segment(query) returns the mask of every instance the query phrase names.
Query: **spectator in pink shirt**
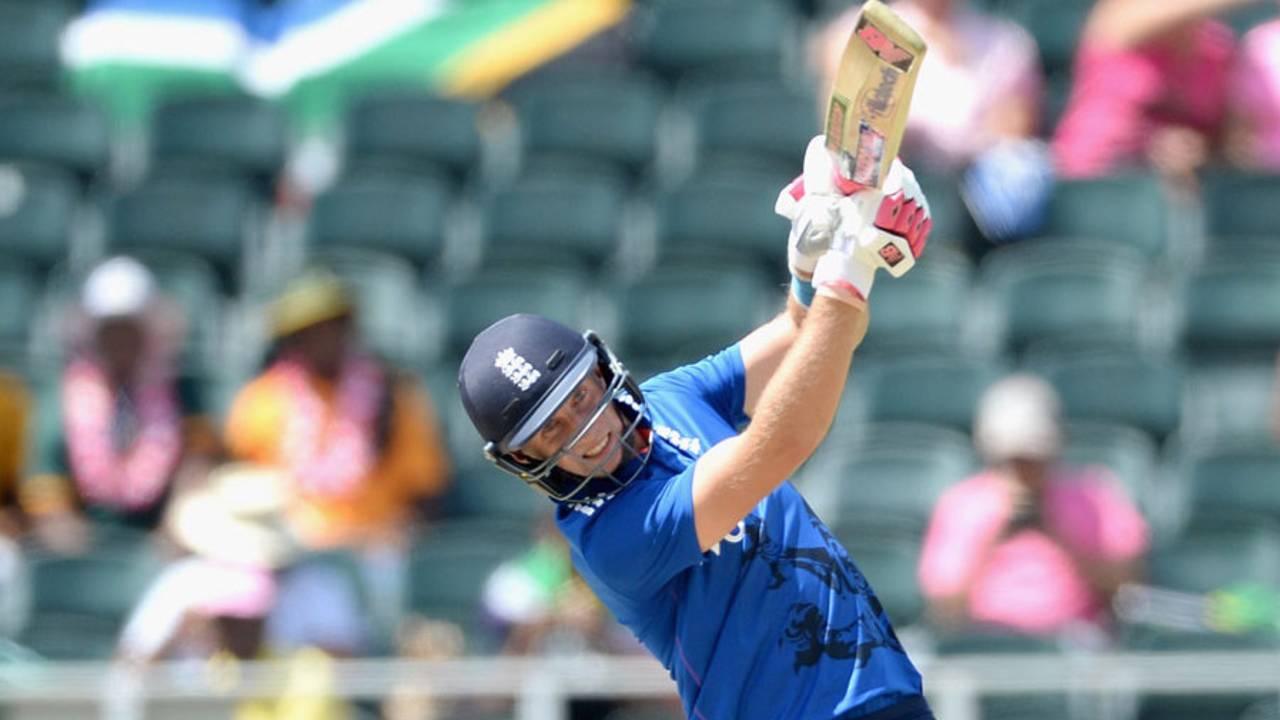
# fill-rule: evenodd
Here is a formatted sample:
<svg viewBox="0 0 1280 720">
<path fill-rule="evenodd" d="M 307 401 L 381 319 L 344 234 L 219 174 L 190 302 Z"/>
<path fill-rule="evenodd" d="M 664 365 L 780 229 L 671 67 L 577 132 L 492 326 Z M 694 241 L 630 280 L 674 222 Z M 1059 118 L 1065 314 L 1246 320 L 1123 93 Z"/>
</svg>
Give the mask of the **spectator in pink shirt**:
<svg viewBox="0 0 1280 720">
<path fill-rule="evenodd" d="M 972 627 L 1010 630 L 1030 634 L 1052 634 L 1081 622 L 1105 626 L 1109 598 L 1120 585 L 1136 578 L 1148 542 L 1146 523 L 1103 468 L 1068 468 L 1057 463 L 1063 440 L 1056 393 L 1046 382 L 1031 375 L 1014 375 L 993 386 L 980 402 L 975 425 L 975 442 L 988 467 L 949 489 L 936 505 L 924 542 L 919 578 L 932 620 L 941 628 L 959 630 Z"/>
<path fill-rule="evenodd" d="M 1243 38 L 1232 86 L 1233 108 L 1233 145 L 1232 162 L 1248 169 L 1271 172 L 1280 172 L 1280 17 L 1253 29 Z"/>
<path fill-rule="evenodd" d="M 1237 46 L 1231 28 L 1209 17 L 1258 0 L 1099 0 L 1085 23 L 1075 64 L 1075 84 L 1052 143 L 1060 175 L 1070 178 L 1098 177 L 1134 165 L 1149 165 L 1179 185 L 1193 186 L 1195 172 L 1222 148 L 1228 116 L 1230 77 Z"/>
</svg>

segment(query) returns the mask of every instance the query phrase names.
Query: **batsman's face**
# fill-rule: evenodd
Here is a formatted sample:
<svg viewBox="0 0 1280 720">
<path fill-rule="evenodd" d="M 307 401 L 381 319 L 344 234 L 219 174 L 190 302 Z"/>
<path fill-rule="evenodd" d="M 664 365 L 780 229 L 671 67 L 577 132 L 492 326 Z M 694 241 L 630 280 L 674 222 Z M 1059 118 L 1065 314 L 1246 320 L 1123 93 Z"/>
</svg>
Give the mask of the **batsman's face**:
<svg viewBox="0 0 1280 720">
<path fill-rule="evenodd" d="M 573 443 L 557 464 L 560 469 L 582 477 L 611 473 L 617 469 L 623 458 L 621 438 L 624 428 L 623 420 L 611 403 L 591 422 L 604 398 L 605 386 L 603 378 L 597 373 L 592 373 L 585 378 L 552 417 L 534 436 L 521 452 L 540 459 L 549 458 L 568 443 Z"/>
</svg>

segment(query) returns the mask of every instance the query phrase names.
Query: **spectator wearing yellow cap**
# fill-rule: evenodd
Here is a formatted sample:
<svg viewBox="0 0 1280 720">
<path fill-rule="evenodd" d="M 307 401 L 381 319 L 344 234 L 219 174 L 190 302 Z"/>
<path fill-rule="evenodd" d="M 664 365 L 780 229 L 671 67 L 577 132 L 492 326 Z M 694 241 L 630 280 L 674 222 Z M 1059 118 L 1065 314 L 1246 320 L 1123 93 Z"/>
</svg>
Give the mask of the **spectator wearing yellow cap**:
<svg viewBox="0 0 1280 720">
<path fill-rule="evenodd" d="M 151 531 L 158 525 L 171 490 L 180 477 L 202 475 L 218 447 L 196 385 L 179 375 L 175 357 L 182 321 L 157 290 L 153 276 L 143 265 L 128 257 L 114 257 L 95 267 L 84 283 L 70 323 L 68 360 L 62 374 L 56 403 L 42 403 L 49 410 L 38 421 L 33 465 L 20 490 L 21 502 L 34 519 L 38 537 L 54 550 L 75 552 L 89 540 L 85 519 L 101 524 L 119 524 Z"/>
<path fill-rule="evenodd" d="M 361 347 L 354 331 L 355 308 L 350 293 L 337 277 L 325 271 L 311 271 L 293 281 L 271 306 L 270 319 L 274 347 L 267 368 L 236 395 L 226 423 L 225 444 L 233 458 L 281 469 L 291 482 L 293 496 L 288 511 L 289 523 L 307 549 L 353 548 L 385 571 L 388 557 L 396 558 L 410 523 L 430 513 L 431 502 L 445 490 L 451 465 L 428 397 L 414 380 L 392 369 Z"/>
<path fill-rule="evenodd" d="M 1072 468 L 1059 462 L 1064 438 L 1058 397 L 1052 387 L 1039 377 L 1019 373 L 996 383 L 981 399 L 975 420 L 974 439 L 986 469 L 948 489 L 935 507 L 922 551 L 919 578 L 934 621 L 947 628 L 988 627 L 1039 635 L 1063 632 L 1081 623 L 1105 626 L 1109 598 L 1120 585 L 1135 579 L 1148 543 L 1146 523 L 1104 467 Z"/>
</svg>

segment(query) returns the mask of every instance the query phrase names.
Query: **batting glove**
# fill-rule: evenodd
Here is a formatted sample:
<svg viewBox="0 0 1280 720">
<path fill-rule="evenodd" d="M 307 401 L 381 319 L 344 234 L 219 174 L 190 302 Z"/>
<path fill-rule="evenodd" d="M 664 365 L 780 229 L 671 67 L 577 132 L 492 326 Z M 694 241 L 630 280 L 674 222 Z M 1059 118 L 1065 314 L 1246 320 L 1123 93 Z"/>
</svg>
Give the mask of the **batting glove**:
<svg viewBox="0 0 1280 720">
<path fill-rule="evenodd" d="M 897 278 L 909 271 L 923 252 L 932 226 L 929 206 L 911 170 L 895 158 L 881 190 L 867 189 L 839 199 L 836 206 L 837 223 L 832 232 L 830 248 L 821 255 L 813 269 L 812 284 L 816 291 L 856 304 L 865 302 L 869 296 L 877 269 L 884 269 Z"/>
<path fill-rule="evenodd" d="M 825 136 L 819 135 L 811 140 L 805 152 L 803 173 L 781 190 L 775 205 L 776 212 L 792 222 L 788 240 L 788 267 L 794 279 L 793 290 L 800 301 L 807 306 L 811 296 L 810 282 L 818 260 L 831 244 L 833 232 L 839 221 L 838 202 L 854 189 L 846 187 L 843 192 L 837 184 L 837 170 L 832 153 L 825 146 Z"/>
</svg>

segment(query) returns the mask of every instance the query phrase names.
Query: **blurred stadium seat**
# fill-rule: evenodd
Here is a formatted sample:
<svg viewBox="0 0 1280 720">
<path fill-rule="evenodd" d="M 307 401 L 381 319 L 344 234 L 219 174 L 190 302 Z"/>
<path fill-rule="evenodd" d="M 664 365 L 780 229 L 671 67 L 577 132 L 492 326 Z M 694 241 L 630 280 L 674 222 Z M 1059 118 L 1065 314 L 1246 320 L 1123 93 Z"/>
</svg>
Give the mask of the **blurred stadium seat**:
<svg viewBox="0 0 1280 720">
<path fill-rule="evenodd" d="M 535 167 L 541 162 L 568 158 L 600 161 L 618 166 L 634 176 L 640 176 L 651 164 L 655 153 L 655 132 L 663 98 L 656 84 L 642 74 L 629 73 L 624 75 L 555 75 L 522 86 L 509 97 L 515 106 L 521 132 L 523 163 L 526 167 Z"/>
<path fill-rule="evenodd" d="M 245 96 L 232 95 L 184 99 L 170 102 L 156 109 L 152 122 L 151 143 L 153 167 L 180 166 L 204 166 L 221 171 L 229 170 L 255 179 L 265 193 L 269 193 L 276 175 L 283 164 L 286 152 L 286 127 L 281 112 L 275 105 Z"/>
<path fill-rule="evenodd" d="M 389 253 L 410 262 L 418 269 L 435 267 L 445 243 L 446 219 L 452 199 L 449 181 L 442 176 L 424 173 L 390 172 L 364 172 L 347 177 L 316 198 L 309 220 L 309 242 L 312 249 L 321 252 L 332 250 L 351 249 Z"/>
<path fill-rule="evenodd" d="M 789 174 L 779 180 L 778 187 L 799 173 L 803 151 L 812 137 L 821 132 L 817 102 L 812 96 L 792 89 L 778 82 L 756 81 L 725 82 L 722 77 L 716 76 L 709 80 L 688 83 L 684 94 L 684 102 L 693 118 L 698 167 L 704 168 L 719 163 L 733 162 L 739 165 L 779 168 Z"/>
<path fill-rule="evenodd" d="M 231 292 L 239 285 L 242 260 L 254 231 L 250 224 L 259 219 L 252 189 L 239 179 L 222 176 L 154 177 L 136 189 L 114 197 L 107 203 L 108 246 L 111 252 L 147 252 L 160 250 L 190 253 L 203 258 L 215 266 L 224 290 Z"/>
<path fill-rule="evenodd" d="M 629 364 L 668 369 L 684 362 L 689 362 L 732 344 L 756 327 L 781 303 L 781 288 L 772 288 L 752 265 L 722 263 L 711 272 L 704 263 L 678 264 L 674 262 L 654 269 L 647 275 L 620 289 L 617 294 L 620 328 L 617 352 Z"/>
<path fill-rule="evenodd" d="M 1161 255 L 1167 248 L 1167 236 L 1171 210 L 1158 176 L 1143 174 L 1113 176 L 1090 180 L 1061 181 L 1056 186 L 1039 235 L 1050 238 L 1077 238 L 1103 240 L 1109 243 L 1133 247 L 1149 256 Z M 1042 3 L 1046 7 L 1071 4 L 1065 3 Z"/>
<path fill-rule="evenodd" d="M 499 469 L 491 463 L 479 457 L 480 440 L 476 436 L 473 451 L 465 459 L 471 461 L 460 464 L 445 502 L 449 517 L 522 523 L 532 526 L 534 521 L 551 514 L 553 507 L 552 503 L 533 489 L 522 487 L 523 483 L 516 477 Z"/>
<path fill-rule="evenodd" d="M 1273 363 L 1264 362 L 1255 364 L 1236 364 L 1196 369 L 1191 372 L 1184 388 L 1184 408 L 1181 435 L 1192 440 L 1212 441 L 1233 438 L 1265 438 L 1270 434 L 1275 410 L 1276 384 L 1276 369 Z"/>
<path fill-rule="evenodd" d="M 409 611 L 431 619 L 445 620 L 459 624 L 467 633 L 468 647 L 472 650 L 495 650 L 483 635 L 480 628 L 480 597 L 488 576 L 504 561 L 516 557 L 531 544 L 531 529 L 523 524 L 509 525 L 487 519 L 470 521 L 458 520 L 437 524 L 414 538 L 409 560 L 406 606 Z"/>
<path fill-rule="evenodd" d="M 1093 243 L 1046 240 L 1003 247 L 985 257 L 981 269 L 982 281 L 995 303 L 995 311 L 1002 315 L 1006 346 L 1018 353 L 1037 340 L 1065 341 L 1069 339 L 1134 338 L 1138 333 L 1145 294 L 1146 266 L 1139 258 L 1112 247 L 1108 255 L 1097 256 L 1092 253 Z"/>
<path fill-rule="evenodd" d="M 462 180 L 472 174 L 479 165 L 482 151 L 482 141 L 479 130 L 480 108 L 478 104 L 433 96 L 420 91 L 406 91 L 371 94 L 356 101 L 349 113 L 347 121 L 347 169 L 359 171 L 367 167 L 384 167 L 430 173 L 437 167 L 446 167 L 455 180 Z"/>
<path fill-rule="evenodd" d="M 1148 434 L 1137 428 L 1105 422 L 1070 422 L 1066 428 L 1067 444 L 1063 453 L 1063 461 L 1070 465 L 1099 466 L 1105 468 L 1114 476 L 1128 496 L 1149 516 L 1155 512 L 1151 496 L 1154 492 L 1157 467 L 1157 446 Z"/>
<path fill-rule="evenodd" d="M 1277 236 L 1280 231 L 1275 219 L 1275 198 L 1280 197 L 1280 175 L 1268 175 L 1237 172 L 1220 172 L 1206 176 L 1203 187 L 1206 229 L 1211 237 L 1230 237 Z"/>
<path fill-rule="evenodd" d="M 32 268 L 18 261 L 6 259 L 0 262 L 0 357 L 11 363 L 19 364 L 24 361 L 29 335 L 32 331 L 31 320 L 35 316 L 39 287 L 38 276 Z"/>
<path fill-rule="evenodd" d="M 785 259 L 785 242 L 789 229 L 787 220 L 774 212 L 774 204 L 780 190 L 791 178 L 764 171 L 719 168 L 708 169 L 662 197 L 658 204 L 658 255 L 662 258 L 709 256 L 725 256 L 752 257 L 765 270 L 777 275 L 780 282 L 786 280 Z"/>
<path fill-rule="evenodd" d="M 818 482 L 830 484 L 836 498 L 835 513 L 828 521 L 832 529 L 843 536 L 856 532 L 887 534 L 894 537 L 920 537 L 925 529 L 937 499 L 947 487 L 962 480 L 977 468 L 970 442 L 962 433 L 947 428 L 910 423 L 878 423 L 857 428 L 856 436 L 843 438 L 826 449 L 815 470 L 819 472 Z"/>
<path fill-rule="evenodd" d="M 562 167 L 555 169 L 544 167 L 519 179 L 509 186 L 495 190 L 484 199 L 483 205 L 486 224 L 485 258 L 503 261 L 527 261 L 535 264 L 602 265 L 617 250 L 626 198 L 624 180 L 618 175 L 604 171 Z"/>
<path fill-rule="evenodd" d="M 1010 0 L 1002 3 L 1001 11 L 1027 29 L 1035 39 L 1040 53 L 1042 67 L 1047 78 L 1065 77 L 1071 73 L 1082 27 L 1092 4 L 1092 0 Z"/>
<path fill-rule="evenodd" d="M 794 24 L 786 6 L 769 0 L 748 0 L 744 2 L 729 0 L 692 0 L 684 2 L 653 3 L 637 9 L 632 21 L 636 45 L 645 64 L 670 79 L 677 79 L 689 72 L 714 70 L 730 77 L 756 75 L 770 78 L 778 74 L 785 46 L 793 41 Z"/>
<path fill-rule="evenodd" d="M 1170 361 L 1153 359 L 1132 354 L 1106 353 L 1093 353 L 1062 357 L 1037 368 L 1057 389 L 1062 399 L 1064 414 L 1068 420 L 1112 422 L 1137 428 L 1161 441 L 1176 430 L 1180 421 L 1181 401 L 1181 372 L 1179 367 Z"/>
<path fill-rule="evenodd" d="M 866 339 L 858 351 L 863 358 L 873 354 L 896 355 L 915 353 L 955 353 L 960 349 L 966 321 L 970 316 L 969 305 L 972 268 L 966 259 L 957 252 L 948 252 L 943 248 L 935 248 L 922 257 L 917 268 L 903 278 L 893 279 L 883 272 L 874 289 L 876 304 Z"/>
<path fill-rule="evenodd" d="M 69 0 L 3 0 L 0 4 L 0 89 L 54 88 L 61 76 L 61 61 L 59 51 L 60 38 L 65 25 L 76 13 L 80 3 Z"/>
<path fill-rule="evenodd" d="M 522 312 L 541 314 L 576 328 L 586 319 L 584 301 L 590 288 L 584 275 L 567 269 L 517 265 L 499 265 L 486 268 L 484 272 L 467 280 L 448 285 L 444 298 L 448 323 L 448 349 L 453 357 L 461 357 L 477 334 L 489 325 L 510 314 Z"/>
<path fill-rule="evenodd" d="M 1203 522 L 1192 522 L 1172 541 L 1155 545 L 1148 561 L 1149 581 L 1155 586 L 1188 592 L 1204 593 L 1241 583 L 1257 583 L 1274 588 L 1280 588 L 1280 531 L 1274 523 L 1267 521 L 1248 523 L 1233 522 L 1221 523 L 1215 518 L 1208 518 Z"/>
<path fill-rule="evenodd" d="M 75 172 L 83 182 L 90 181 L 105 171 L 110 161 L 110 139 L 106 117 L 98 108 L 88 103 L 57 95 L 39 96 L 0 96 L 0 160 L 38 162 L 63 167 Z M 40 3 L 23 3 L 34 6 Z"/>
<path fill-rule="evenodd" d="M 1186 487 L 1190 489 L 1193 518 L 1239 518 L 1243 520 L 1261 518 L 1280 522 L 1280 447 L 1268 442 L 1226 441 L 1217 444 L 1183 447 L 1178 467 Z"/>
<path fill-rule="evenodd" d="M 79 199 L 79 191 L 74 177 L 67 172 L 53 167 L 28 165 L 0 165 L 0 255 L 6 258 L 23 260 L 42 272 L 67 259 L 71 238 L 72 224 Z"/>
<path fill-rule="evenodd" d="M 1228 361 L 1237 363 L 1249 361 L 1266 362 L 1274 360 L 1276 348 L 1280 346 L 1280 259 L 1280 252 L 1243 252 L 1210 263 L 1193 272 L 1187 283 L 1183 303 L 1186 314 L 1183 329 L 1183 345 L 1193 361 L 1201 363 Z"/>
<path fill-rule="evenodd" d="M 867 420 L 874 422 L 917 422 L 944 426 L 969 433 L 977 404 L 984 391 L 1007 371 L 1000 362 L 949 355 L 912 355 L 898 359 L 890 357 L 882 361 L 860 361 L 853 375 L 858 394 L 863 398 Z"/>
<path fill-rule="evenodd" d="M 119 631 L 128 615 L 160 568 L 159 562 L 147 538 L 139 537 L 129 540 L 122 531 L 116 531 L 111 542 L 99 545 L 85 555 L 72 557 L 36 555 L 30 559 L 33 604 L 29 621 L 20 638 L 21 642 L 47 658 L 63 660 L 108 659 L 114 651 Z"/>
</svg>

